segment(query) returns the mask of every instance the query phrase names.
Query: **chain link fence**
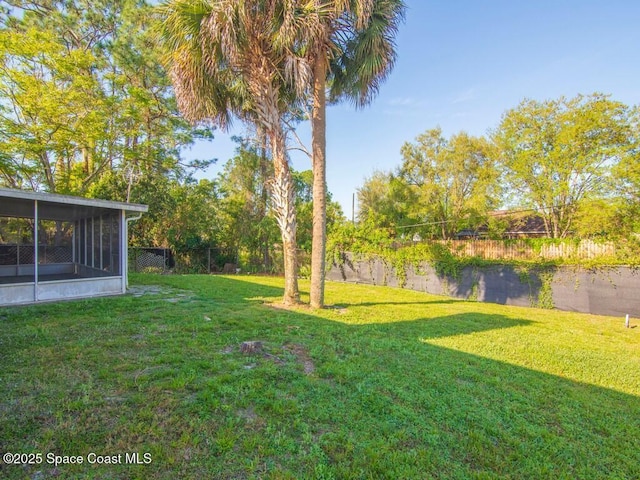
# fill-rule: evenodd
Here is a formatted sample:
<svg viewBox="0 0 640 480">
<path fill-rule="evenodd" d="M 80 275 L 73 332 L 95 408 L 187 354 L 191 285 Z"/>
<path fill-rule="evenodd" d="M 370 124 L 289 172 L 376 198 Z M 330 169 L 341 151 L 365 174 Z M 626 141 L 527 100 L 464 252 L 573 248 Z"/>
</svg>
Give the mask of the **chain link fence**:
<svg viewBox="0 0 640 480">
<path fill-rule="evenodd" d="M 128 262 L 130 271 L 138 272 L 157 273 L 163 273 L 169 271 L 175 264 L 171 250 L 163 248 L 149 248 L 129 247 L 129 257 Z"/>
<path fill-rule="evenodd" d="M 33 264 L 34 262 L 34 250 L 33 245 L 2 244 L 0 247 L 0 265 L 7 266 Z"/>
<path fill-rule="evenodd" d="M 34 264 L 34 246 L 26 244 L 17 245 L 5 244 L 0 245 L 0 266 L 17 265 L 30 265 Z M 71 246 L 38 245 L 38 255 L 40 263 L 44 264 L 73 263 L 73 250 Z"/>
<path fill-rule="evenodd" d="M 209 248 L 205 249 L 196 249 L 184 252 L 176 252 L 167 248 L 135 247 L 129 247 L 129 270 L 134 272 L 157 273 L 168 273 L 172 272 L 179 273 L 209 274 L 214 273 L 238 273 L 240 268 L 237 253 L 233 250 Z"/>
<path fill-rule="evenodd" d="M 69 263 L 73 263 L 73 248 L 70 246 L 61 246 L 41 245 L 39 248 L 39 252 L 38 256 L 41 263 L 46 264 Z"/>
<path fill-rule="evenodd" d="M 212 248 L 196 249 L 181 252 L 177 252 L 167 248 L 141 247 L 129 247 L 129 270 L 133 272 L 148 273 L 210 274 L 217 273 L 231 274 L 242 273 L 265 274 L 279 274 L 283 272 L 282 248 L 274 247 L 267 256 L 256 256 L 244 255 L 233 249 Z M 310 261 L 309 254 L 301 250 L 298 253 L 298 263 L 301 276 L 308 276 Z"/>
</svg>

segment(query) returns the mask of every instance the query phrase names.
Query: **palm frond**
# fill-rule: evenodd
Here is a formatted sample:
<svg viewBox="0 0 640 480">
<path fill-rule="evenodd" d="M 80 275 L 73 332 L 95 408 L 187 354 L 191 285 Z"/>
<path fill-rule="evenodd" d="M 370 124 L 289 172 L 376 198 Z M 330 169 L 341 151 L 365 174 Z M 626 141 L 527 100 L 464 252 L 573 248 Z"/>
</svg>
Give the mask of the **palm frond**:
<svg viewBox="0 0 640 480">
<path fill-rule="evenodd" d="M 362 28 L 358 28 L 359 22 L 354 22 L 348 17 L 343 17 L 333 35 L 334 45 L 338 53 L 334 56 L 330 70 L 330 101 L 336 101 L 345 98 L 350 100 L 358 107 L 363 107 L 373 99 L 395 64 L 396 54 L 395 36 L 400 24 L 404 19 L 405 6 L 403 0 L 375 0 L 367 22 Z"/>
</svg>

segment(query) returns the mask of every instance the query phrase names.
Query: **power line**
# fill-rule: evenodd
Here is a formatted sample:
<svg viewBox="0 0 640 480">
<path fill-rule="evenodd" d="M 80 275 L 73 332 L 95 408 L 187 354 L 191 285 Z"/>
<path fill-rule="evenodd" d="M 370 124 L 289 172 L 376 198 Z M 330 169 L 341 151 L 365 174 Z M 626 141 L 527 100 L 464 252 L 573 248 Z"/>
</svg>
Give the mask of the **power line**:
<svg viewBox="0 0 640 480">
<path fill-rule="evenodd" d="M 576 201 L 566 205 L 559 205 L 550 207 L 536 208 L 513 210 L 499 211 L 504 213 L 499 214 L 494 216 L 505 216 L 519 213 L 532 212 L 537 212 L 541 210 L 554 209 L 563 206 L 571 206 L 576 204 Z M 400 226 L 396 226 L 395 228 L 399 229 L 416 227 L 434 225 L 440 225 L 460 221 L 458 220 L 442 220 L 444 221 L 429 222 Z"/>
<path fill-rule="evenodd" d="M 417 224 L 400 226 L 399 226 L 394 227 L 400 229 L 403 228 L 409 228 L 421 226 L 436 225 L 450 223 L 457 221 L 455 220 L 445 220 L 443 221 L 433 222 L 421 223 Z"/>
</svg>

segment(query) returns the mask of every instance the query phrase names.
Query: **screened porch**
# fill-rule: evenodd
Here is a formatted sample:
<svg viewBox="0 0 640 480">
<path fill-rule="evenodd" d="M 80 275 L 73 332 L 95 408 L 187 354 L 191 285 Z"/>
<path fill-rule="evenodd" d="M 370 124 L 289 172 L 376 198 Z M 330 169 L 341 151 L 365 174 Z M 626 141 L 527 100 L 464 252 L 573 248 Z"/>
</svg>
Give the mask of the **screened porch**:
<svg viewBox="0 0 640 480">
<path fill-rule="evenodd" d="M 129 221 L 136 219 L 148 209 L 146 205 L 133 204 L 0 188 L 0 305 L 7 305 L 125 293 L 127 277 L 127 226 Z"/>
</svg>

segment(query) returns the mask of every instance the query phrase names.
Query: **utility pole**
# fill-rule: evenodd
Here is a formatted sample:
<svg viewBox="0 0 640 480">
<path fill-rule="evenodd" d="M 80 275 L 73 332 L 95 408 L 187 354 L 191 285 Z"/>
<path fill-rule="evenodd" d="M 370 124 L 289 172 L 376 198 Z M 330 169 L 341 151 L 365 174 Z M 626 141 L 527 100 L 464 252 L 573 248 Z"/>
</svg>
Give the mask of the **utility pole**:
<svg viewBox="0 0 640 480">
<path fill-rule="evenodd" d="M 352 196 L 352 222 L 355 226 L 355 193 L 353 193 Z"/>
</svg>

